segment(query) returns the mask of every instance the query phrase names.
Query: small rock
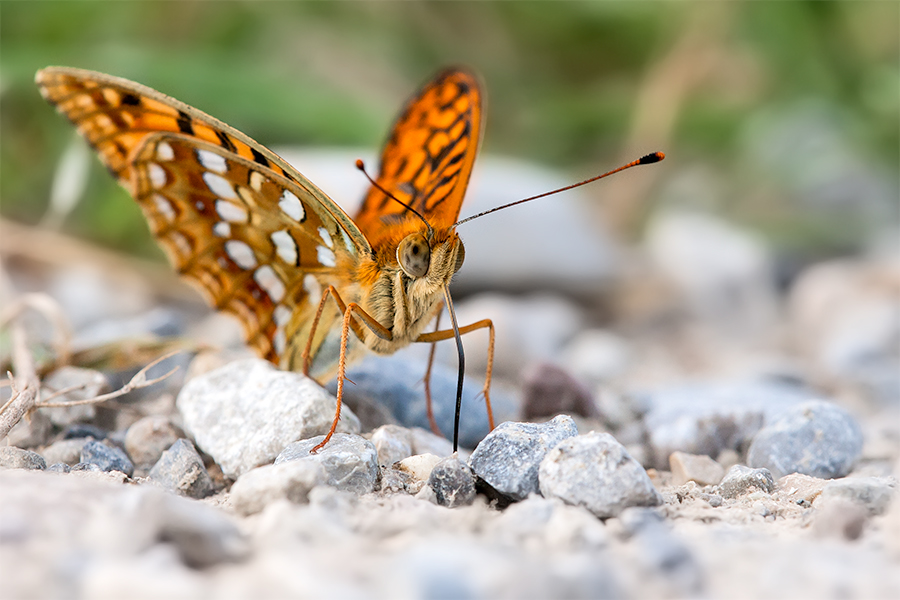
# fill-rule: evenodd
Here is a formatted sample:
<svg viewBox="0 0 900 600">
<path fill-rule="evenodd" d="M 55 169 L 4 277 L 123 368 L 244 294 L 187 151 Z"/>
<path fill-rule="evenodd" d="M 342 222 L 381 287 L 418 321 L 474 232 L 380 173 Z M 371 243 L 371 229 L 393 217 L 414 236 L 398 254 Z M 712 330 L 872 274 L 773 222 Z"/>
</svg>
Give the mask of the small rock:
<svg viewBox="0 0 900 600">
<path fill-rule="evenodd" d="M 47 464 L 44 458 L 35 452 L 11 446 L 0 446 L 0 468 L 13 469 L 42 470 L 46 469 Z"/>
<path fill-rule="evenodd" d="M 436 455 L 430 454 L 423 454 L 407 457 L 399 462 L 398 468 L 418 481 L 427 482 L 434 468 L 442 459 Z"/>
<path fill-rule="evenodd" d="M 324 436 L 299 441 L 289 445 L 279 454 L 275 461 L 276 465 L 292 461 L 301 461 L 321 464 L 326 474 L 325 483 L 340 490 L 360 495 L 374 491 L 379 473 L 377 452 L 373 443 L 359 436 L 337 432 L 329 442 L 315 454 L 310 454 L 310 450 L 323 440 Z"/>
<path fill-rule="evenodd" d="M 107 392 L 109 387 L 106 377 L 102 373 L 93 370 L 68 366 L 64 366 L 54 371 L 45 377 L 42 383 L 42 389 L 46 391 L 43 395 L 47 395 L 51 392 L 77 386 L 82 386 L 53 399 L 52 402 L 71 402 L 93 398 Z M 39 409 L 47 413 L 54 425 L 62 427 L 73 423 L 91 421 L 96 417 L 96 406 L 92 404 L 86 404 L 69 407 L 49 408 Z"/>
<path fill-rule="evenodd" d="M 498 492 L 514 500 L 522 500 L 530 494 L 539 492 L 539 484 L 538 473 L 541 462 L 548 453 L 563 440 L 577 435 L 577 429 L 571 417 L 560 415 L 548 422 L 541 424 L 506 422 L 498 426 L 477 446 L 470 459 L 470 465 L 477 476 L 483 480 Z"/>
<path fill-rule="evenodd" d="M 125 434 L 124 445 L 128 454 L 138 469 L 148 469 L 157 463 L 165 450 L 169 449 L 178 439 L 184 437 L 184 433 L 167 417 L 154 415 L 142 418 L 130 426 Z"/>
<path fill-rule="evenodd" d="M 5 440 L 0 440 L 1 443 L 20 448 L 33 448 L 45 445 L 49 440 L 53 431 L 53 426 L 48 416 L 40 411 L 33 411 L 31 414 L 24 417 L 11 429 Z"/>
<path fill-rule="evenodd" d="M 814 505 L 817 508 L 838 499 L 845 499 L 865 508 L 869 516 L 877 516 L 886 512 L 890 504 L 895 491 L 895 483 L 892 477 L 850 477 L 826 483 Z"/>
<path fill-rule="evenodd" d="M 48 464 L 60 463 L 64 463 L 70 466 L 78 463 L 81 459 L 81 452 L 84 445 L 89 439 L 83 438 L 77 438 L 75 439 L 62 439 L 55 442 L 41 451 L 41 454 Z"/>
<path fill-rule="evenodd" d="M 327 483 L 328 475 L 322 463 L 304 460 L 293 460 L 275 465 L 267 465 L 250 470 L 238 478 L 231 488 L 230 501 L 235 510 L 241 514 L 248 515 L 257 513 L 273 502 L 284 499 L 297 504 L 307 503 L 310 490 L 317 486 Z"/>
<path fill-rule="evenodd" d="M 662 503 L 662 498 L 653 485 L 644 468 L 628 454 L 624 447 L 608 433 L 591 433 L 564 440 L 549 452 L 540 464 L 539 475 L 541 493 L 546 497 L 556 497 L 570 504 L 583 506 L 600 518 L 615 516 L 627 507 L 638 506 L 655 506 Z"/>
<path fill-rule="evenodd" d="M 78 439 L 91 438 L 97 440 L 101 440 L 106 439 L 109 435 L 107 431 L 94 425 L 83 423 L 73 423 L 65 428 L 62 439 Z"/>
<path fill-rule="evenodd" d="M 862 453 L 863 436 L 860 427 L 847 411 L 835 405 L 821 401 L 809 401 L 788 409 L 757 433 L 748 451 L 748 465 L 755 467 L 766 467 L 774 476 L 779 477 L 796 472 L 824 479 L 843 477 L 848 474 Z"/>
<path fill-rule="evenodd" d="M 523 375 L 523 419 L 528 420 L 550 417 L 563 413 L 578 415 L 585 417 L 595 417 L 597 413 L 592 394 L 583 383 L 574 378 L 569 372 L 551 363 L 543 362 L 529 367 Z"/>
<path fill-rule="evenodd" d="M 134 466 L 123 451 L 118 448 L 108 446 L 101 441 L 92 440 L 85 443 L 82 448 L 81 457 L 81 463 L 86 463 L 96 465 L 103 471 L 120 471 L 130 477 L 134 471 Z"/>
<path fill-rule="evenodd" d="M 754 469 L 743 465 L 734 465 L 726 474 L 718 486 L 719 492 L 724 498 L 735 498 L 755 490 L 761 490 L 767 493 L 772 493 L 775 489 L 775 483 L 770 470 L 763 468 Z"/>
<path fill-rule="evenodd" d="M 461 461 L 455 455 L 443 459 L 435 465 L 428 478 L 428 485 L 434 490 L 438 505 L 450 508 L 472 504 L 476 495 L 474 476 L 470 467 Z"/>
<path fill-rule="evenodd" d="M 199 448 L 211 456 L 227 477 L 234 478 L 254 467 L 270 462 L 293 441 L 323 434 L 331 427 L 337 402 L 314 381 L 298 373 L 279 371 L 269 362 L 257 358 L 235 362 L 192 379 L 182 389 L 177 398 L 177 405 L 184 418 L 184 426 Z M 338 432 L 358 432 L 358 421 L 349 409 L 343 409 Z"/>
<path fill-rule="evenodd" d="M 70 465 L 60 462 L 58 463 L 54 463 L 48 466 L 46 470 L 49 472 L 64 473 L 70 473 L 71 469 Z"/>
<path fill-rule="evenodd" d="M 93 463 L 79 462 L 71 467 L 71 472 L 89 472 L 104 473 L 103 469 L 101 469 L 98 465 Z"/>
<path fill-rule="evenodd" d="M 716 508 L 722 505 L 723 501 L 722 496 L 715 494 L 711 494 L 707 496 L 706 500 L 711 507 Z"/>
<path fill-rule="evenodd" d="M 163 452 L 160 458 L 150 471 L 149 476 L 150 481 L 164 488 L 182 495 L 198 499 L 203 498 L 214 492 L 213 484 L 201 458 L 191 442 L 186 439 L 179 439 L 167 450 Z"/>
<path fill-rule="evenodd" d="M 828 481 L 802 474 L 794 473 L 783 477 L 778 480 L 777 485 L 780 496 L 803 507 L 809 507 L 818 498 Z"/>
<path fill-rule="evenodd" d="M 372 432 L 370 439 L 375 446 L 378 454 L 379 465 L 389 466 L 412 455 L 411 438 L 409 429 L 396 425 L 383 425 Z"/>
<path fill-rule="evenodd" d="M 725 449 L 739 450 L 746 447 L 760 429 L 788 407 L 810 399 L 813 392 L 790 385 L 765 381 L 690 384 L 662 389 L 644 395 L 644 401 L 649 407 L 644 421 L 653 453 L 652 466 L 662 470 L 668 467 L 668 457 L 672 452 L 681 451 L 699 455 L 718 456 Z"/>
<path fill-rule="evenodd" d="M 387 466 L 382 466 L 381 471 L 381 477 L 380 490 L 383 492 L 393 493 L 408 492 L 411 480 L 410 475 L 403 471 Z"/>
<path fill-rule="evenodd" d="M 679 486 L 692 480 L 700 485 L 717 485 L 725 475 L 725 471 L 721 465 L 708 456 L 704 455 L 694 455 L 678 451 L 671 454 L 669 458 L 669 463 L 673 478 L 673 485 Z"/>
</svg>

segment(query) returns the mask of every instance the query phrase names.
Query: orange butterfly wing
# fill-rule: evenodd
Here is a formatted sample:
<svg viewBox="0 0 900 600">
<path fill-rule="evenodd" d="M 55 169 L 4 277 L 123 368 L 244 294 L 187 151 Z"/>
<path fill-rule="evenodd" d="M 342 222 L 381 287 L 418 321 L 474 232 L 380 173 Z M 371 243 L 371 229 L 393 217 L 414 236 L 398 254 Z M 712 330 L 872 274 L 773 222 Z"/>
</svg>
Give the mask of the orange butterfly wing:
<svg viewBox="0 0 900 600">
<path fill-rule="evenodd" d="M 43 96 L 74 124 L 82 136 L 93 146 L 108 169 L 138 202 L 158 243 L 163 247 L 177 271 L 200 288 L 212 306 L 239 317 L 249 344 L 261 356 L 288 368 L 297 366 L 323 288 L 330 284 L 342 286 L 360 255 L 371 253 L 371 246 L 349 217 L 328 197 L 280 157 L 242 133 L 196 109 L 140 84 L 100 73 L 52 66 L 37 73 L 36 81 Z M 327 328 L 323 328 L 313 347 L 314 353 L 325 340 Z"/>
<path fill-rule="evenodd" d="M 441 72 L 408 101 L 396 121 L 382 152 L 378 183 L 397 198 L 423 215 L 433 227 L 450 227 L 458 217 L 482 134 L 483 96 L 478 79 L 469 71 L 453 68 Z M 409 210 L 373 186 L 369 191 L 354 221 L 374 246 L 384 234 L 386 224 L 409 217 Z"/>
</svg>

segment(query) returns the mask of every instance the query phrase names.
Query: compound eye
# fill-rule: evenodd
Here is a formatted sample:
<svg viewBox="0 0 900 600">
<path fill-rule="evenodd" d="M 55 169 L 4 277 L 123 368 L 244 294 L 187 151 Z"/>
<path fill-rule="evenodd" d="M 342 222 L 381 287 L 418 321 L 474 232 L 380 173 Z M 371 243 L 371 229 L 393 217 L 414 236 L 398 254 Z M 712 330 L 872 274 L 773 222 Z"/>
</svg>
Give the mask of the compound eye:
<svg viewBox="0 0 900 600">
<path fill-rule="evenodd" d="M 419 278 L 424 277 L 428 270 L 430 263 L 430 247 L 426 239 L 421 234 L 413 234 L 403 239 L 397 249 L 397 259 L 403 271 L 409 276 L 415 278 Z"/>
<path fill-rule="evenodd" d="M 465 248 L 461 240 L 459 243 L 459 249 L 456 258 L 454 269 L 454 273 L 458 272 L 462 266 L 464 262 L 465 256 Z"/>
</svg>

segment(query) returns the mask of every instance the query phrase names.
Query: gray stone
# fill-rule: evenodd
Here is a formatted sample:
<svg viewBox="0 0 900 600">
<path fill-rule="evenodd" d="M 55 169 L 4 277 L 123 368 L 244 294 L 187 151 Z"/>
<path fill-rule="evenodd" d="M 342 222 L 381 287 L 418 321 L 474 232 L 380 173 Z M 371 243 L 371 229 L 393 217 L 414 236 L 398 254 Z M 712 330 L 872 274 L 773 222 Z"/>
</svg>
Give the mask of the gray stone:
<svg viewBox="0 0 900 600">
<path fill-rule="evenodd" d="M 379 464 L 385 466 L 389 466 L 399 461 L 412 455 L 411 438 L 409 429 L 396 425 L 383 425 L 371 433 L 370 439 L 375 446 L 378 456 Z"/>
<path fill-rule="evenodd" d="M 735 498 L 758 489 L 769 494 L 775 490 L 775 482 L 770 470 L 763 468 L 754 469 L 743 465 L 733 465 L 718 486 L 719 493 L 725 498 Z"/>
<path fill-rule="evenodd" d="M 235 362 L 194 378 L 183 387 L 177 398 L 177 406 L 183 416 L 185 429 L 195 441 L 197 446 L 212 457 L 226 476 L 234 478 L 252 468 L 270 462 L 291 442 L 328 432 L 334 417 L 336 400 L 311 379 L 297 373 L 279 371 L 268 362 L 259 358 Z M 349 409 L 343 409 L 337 431 L 358 432 L 359 422 Z"/>
<path fill-rule="evenodd" d="M 50 373 L 42 382 L 43 396 L 47 395 L 51 392 L 75 386 L 82 386 L 52 399 L 53 402 L 72 402 L 96 397 L 108 391 L 109 387 L 106 377 L 101 373 L 97 371 L 69 366 L 64 366 Z M 62 427 L 78 422 L 85 422 L 93 420 L 96 415 L 96 406 L 92 404 L 86 404 L 69 407 L 49 408 L 42 408 L 50 418 L 53 424 Z"/>
<path fill-rule="evenodd" d="M 839 499 L 847 500 L 865 508 L 869 516 L 875 516 L 884 514 L 890 505 L 895 492 L 896 482 L 892 477 L 850 477 L 828 482 L 815 502 L 814 507 L 818 508 Z"/>
<path fill-rule="evenodd" d="M 35 452 L 11 446 L 0 446 L 0 468 L 13 469 L 42 470 L 46 468 L 47 464 L 44 458 Z"/>
<path fill-rule="evenodd" d="M 615 516 L 627 507 L 638 506 L 655 506 L 662 503 L 662 498 L 653 485 L 643 467 L 628 454 L 624 447 L 608 433 L 592 433 L 564 440 L 549 452 L 540 464 L 539 476 L 541 493 L 546 497 L 555 497 L 571 504 L 585 507 L 598 517 L 605 518 Z"/>
<path fill-rule="evenodd" d="M 97 464 L 84 462 L 79 462 L 71 467 L 71 472 L 89 472 L 104 473 L 104 470 L 99 466 Z"/>
<path fill-rule="evenodd" d="M 10 431 L 5 440 L 0 441 L 4 444 L 21 448 L 33 448 L 45 445 L 49 440 L 53 432 L 53 426 L 50 420 L 49 416 L 40 411 L 33 411 L 31 414 L 24 417 L 17 423 L 13 427 Z"/>
<path fill-rule="evenodd" d="M 325 483 L 340 490 L 358 494 L 364 494 L 373 491 L 379 475 L 378 458 L 374 444 L 364 438 L 350 434 L 338 433 L 316 454 L 310 454 L 310 450 L 323 441 L 324 435 L 290 444 L 278 456 L 275 461 L 276 465 L 292 461 L 309 462 L 322 465 L 326 474 Z"/>
<path fill-rule="evenodd" d="M 577 435 L 577 429 L 571 417 L 560 415 L 548 422 L 540 424 L 507 422 L 501 424 L 488 435 L 476 448 L 470 458 L 470 465 L 477 476 L 483 480 L 498 492 L 513 500 L 522 500 L 532 493 L 539 493 L 538 471 L 541 462 L 548 453 L 563 440 Z"/>
<path fill-rule="evenodd" d="M 167 450 L 163 452 L 160 458 L 150 471 L 149 478 L 151 482 L 169 490 L 188 497 L 200 499 L 210 495 L 215 489 L 201 458 L 191 442 L 186 439 L 179 439 Z"/>
<path fill-rule="evenodd" d="M 642 400 L 649 408 L 644 420 L 653 454 L 652 465 L 659 469 L 667 469 L 670 453 L 677 451 L 717 457 L 723 451 L 728 449 L 740 451 L 746 447 L 760 429 L 788 407 L 799 404 L 812 398 L 812 392 L 792 385 L 762 381 L 725 383 L 703 383 L 675 386 L 644 394 Z"/>
<path fill-rule="evenodd" d="M 184 437 L 184 433 L 166 416 L 151 415 L 140 419 L 130 426 L 125 434 L 124 445 L 127 452 L 137 469 L 148 469 L 157 463 L 165 450 L 169 448 L 180 438 Z"/>
<path fill-rule="evenodd" d="M 450 508 L 469 505 L 474 501 L 476 495 L 474 475 L 471 468 L 454 455 L 443 459 L 434 466 L 428 478 L 428 485 L 433 489 L 438 504 Z"/>
<path fill-rule="evenodd" d="M 692 480 L 700 485 L 714 485 L 719 483 L 725 475 L 725 470 L 721 465 L 708 456 L 702 455 L 694 455 L 682 452 L 674 452 L 668 457 L 674 485 L 679 486 Z"/>
<path fill-rule="evenodd" d="M 60 463 L 64 463 L 71 466 L 81 461 L 81 452 L 84 445 L 88 440 L 87 438 L 76 438 L 74 439 L 65 439 L 59 440 L 48 446 L 41 451 L 41 455 L 44 457 L 48 464 Z"/>
<path fill-rule="evenodd" d="M 364 360 L 348 369 L 347 377 L 356 384 L 344 386 L 345 399 L 349 405 L 376 401 L 386 407 L 398 424 L 410 428 L 420 427 L 430 429 L 422 380 L 427 370 L 427 361 L 398 354 L 390 356 L 367 356 Z M 483 379 L 467 375 L 464 383 L 461 409 L 459 442 L 462 447 L 473 448 L 489 431 L 486 406 L 482 397 Z M 452 438 L 456 405 L 457 369 L 436 361 L 432 369 L 431 380 L 432 407 L 436 423 L 444 435 Z M 515 398 L 498 386 L 490 392 L 491 403 L 496 421 L 512 418 L 518 414 L 518 403 Z M 336 386 L 333 381 L 328 388 L 334 392 Z"/>
<path fill-rule="evenodd" d="M 81 463 L 97 465 L 103 471 L 119 471 L 126 474 L 130 477 L 134 471 L 134 466 L 128 458 L 124 451 L 118 448 L 109 446 L 100 441 L 90 440 L 83 445 L 81 455 Z"/>
<path fill-rule="evenodd" d="M 543 362 L 531 365 L 523 374 L 523 400 L 522 415 L 525 420 L 550 417 L 563 413 L 588 417 L 596 417 L 597 413 L 592 394 L 585 384 L 574 377 L 566 370 L 552 363 Z"/>
<path fill-rule="evenodd" d="M 230 492 L 230 502 L 238 513 L 246 515 L 258 513 L 271 503 L 280 500 L 286 500 L 298 504 L 308 503 L 309 492 L 316 486 L 326 484 L 329 478 L 325 468 L 321 463 L 305 460 L 293 460 L 273 465 L 267 465 L 250 470 L 238 478 L 233 485 Z"/>
<path fill-rule="evenodd" d="M 748 465 L 755 467 L 766 467 L 776 478 L 792 473 L 800 473 L 824 479 L 843 477 L 849 473 L 861 455 L 863 439 L 860 427 L 847 411 L 835 405 L 821 401 L 810 401 L 788 409 L 756 434 L 748 452 Z"/>
</svg>

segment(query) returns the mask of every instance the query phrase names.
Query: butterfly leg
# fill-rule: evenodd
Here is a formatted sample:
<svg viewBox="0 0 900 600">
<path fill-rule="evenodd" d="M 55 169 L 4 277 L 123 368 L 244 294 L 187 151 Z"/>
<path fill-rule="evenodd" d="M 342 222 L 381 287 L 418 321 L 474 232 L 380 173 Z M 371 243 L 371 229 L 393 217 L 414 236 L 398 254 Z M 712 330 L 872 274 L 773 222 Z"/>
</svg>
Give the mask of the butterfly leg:
<svg viewBox="0 0 900 600">
<path fill-rule="evenodd" d="M 430 382 L 431 384 L 431 376 L 436 350 L 436 342 L 432 342 L 427 365 L 426 373 L 423 379 L 426 402 L 426 408 L 428 420 L 433 433 L 439 436 L 443 436 L 438 426 L 434 417 Z M 435 323 L 435 331 L 439 331 L 440 327 L 441 311 L 438 311 Z"/>
<path fill-rule="evenodd" d="M 332 295 L 340 306 L 344 307 L 341 331 L 341 340 L 337 379 L 336 407 L 335 416 L 331 426 L 323 441 L 311 449 L 310 453 L 314 454 L 328 443 L 335 431 L 340 419 L 342 404 L 342 396 L 345 377 L 347 359 L 346 356 L 350 330 L 353 326 L 354 334 L 362 340 L 364 332 L 358 322 L 353 319 L 354 315 L 376 335 L 382 339 L 389 340 L 393 337 L 392 332 L 379 323 L 376 319 L 367 313 L 356 303 L 344 304 L 337 291 L 333 287 L 329 286 L 328 294 Z"/>
<path fill-rule="evenodd" d="M 311 364 L 311 350 L 316 331 L 328 299 L 330 296 L 334 299 L 341 313 L 346 312 L 347 307 L 334 286 L 329 285 L 322 295 L 314 318 L 312 322 L 306 345 L 301 356 L 303 367 L 303 375 L 309 376 Z M 362 331 L 358 324 L 354 322 L 354 332 L 361 340 L 363 336 Z"/>
<path fill-rule="evenodd" d="M 492 375 L 495 331 L 492 321 L 488 319 L 484 319 L 463 327 L 458 328 L 461 335 L 480 329 L 488 328 L 489 335 L 486 375 L 483 393 L 485 400 L 489 426 L 491 430 L 495 427 L 492 409 L 491 407 L 489 393 Z M 419 335 L 415 342 L 422 342 L 431 343 L 452 338 L 454 337 L 454 332 L 451 328 L 447 330 L 440 330 Z"/>
</svg>

